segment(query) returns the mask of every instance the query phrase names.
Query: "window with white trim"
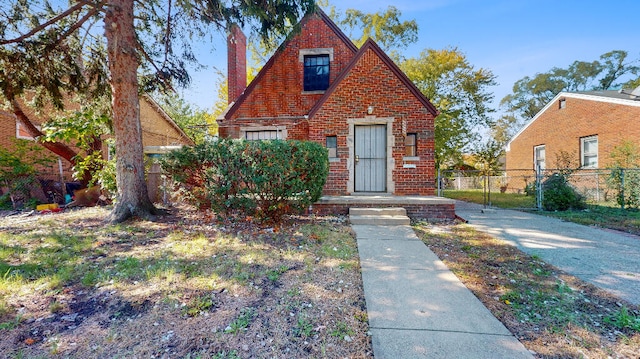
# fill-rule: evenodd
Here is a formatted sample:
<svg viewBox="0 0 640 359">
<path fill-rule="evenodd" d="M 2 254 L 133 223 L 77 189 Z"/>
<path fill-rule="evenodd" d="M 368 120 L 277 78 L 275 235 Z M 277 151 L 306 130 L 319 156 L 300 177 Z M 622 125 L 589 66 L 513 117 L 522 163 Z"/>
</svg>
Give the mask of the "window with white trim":
<svg viewBox="0 0 640 359">
<path fill-rule="evenodd" d="M 545 145 L 534 146 L 534 164 L 536 171 L 539 167 L 540 170 L 544 170 L 546 167 L 545 156 L 546 148 L 545 150 Z"/>
<path fill-rule="evenodd" d="M 584 137 L 580 139 L 581 159 L 581 166 L 587 168 L 598 168 L 598 140 L 597 136 L 590 136 L 588 137 Z"/>
<path fill-rule="evenodd" d="M 269 140 L 284 139 L 281 130 L 260 130 L 256 131 L 245 131 L 245 139 L 250 141 L 263 140 Z"/>
<path fill-rule="evenodd" d="M 563 109 L 566 108 L 566 99 L 560 99 L 559 102 L 559 109 Z"/>
<path fill-rule="evenodd" d="M 18 139 L 31 140 L 35 140 L 22 124 L 18 121 L 16 121 L 16 138 Z M 36 126 L 37 130 L 41 130 L 40 126 Z"/>
</svg>

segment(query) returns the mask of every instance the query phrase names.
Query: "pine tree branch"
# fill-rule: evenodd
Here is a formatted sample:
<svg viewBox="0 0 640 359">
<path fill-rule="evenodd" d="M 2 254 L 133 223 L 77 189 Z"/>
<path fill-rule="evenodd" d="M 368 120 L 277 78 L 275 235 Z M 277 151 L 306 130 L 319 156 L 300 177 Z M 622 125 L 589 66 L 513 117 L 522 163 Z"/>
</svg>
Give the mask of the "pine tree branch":
<svg viewBox="0 0 640 359">
<path fill-rule="evenodd" d="M 49 20 L 32 29 L 28 32 L 16 38 L 5 40 L 0 40 L 0 45 L 3 45 L 21 42 L 35 35 L 49 26 L 82 9 L 85 5 L 89 5 L 89 1 L 78 1 L 78 3 L 61 13 L 55 16 Z"/>
</svg>

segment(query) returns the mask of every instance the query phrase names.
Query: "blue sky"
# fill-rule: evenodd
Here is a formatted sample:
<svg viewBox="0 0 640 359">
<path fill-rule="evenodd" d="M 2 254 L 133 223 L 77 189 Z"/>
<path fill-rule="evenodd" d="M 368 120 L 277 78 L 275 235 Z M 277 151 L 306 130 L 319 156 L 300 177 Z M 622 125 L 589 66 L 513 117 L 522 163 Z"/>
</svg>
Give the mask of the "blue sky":
<svg viewBox="0 0 640 359">
<path fill-rule="evenodd" d="M 441 49 L 448 47 L 456 47 L 466 55 L 469 62 L 477 68 L 489 68 L 497 77 L 498 85 L 491 89 L 495 96 L 494 107 L 506 95 L 510 93 L 514 82 L 524 77 L 547 71 L 553 67 L 566 67 L 576 60 L 595 61 L 603 54 L 612 50 L 626 50 L 632 59 L 640 59 L 640 0 L 581 0 L 507 0 L 484 1 L 476 0 L 397 0 L 392 2 L 377 0 L 350 0 L 343 3 L 332 1 L 340 11 L 351 7 L 366 12 L 376 12 L 394 4 L 401 11 L 403 20 L 415 19 L 419 25 L 418 42 L 409 47 L 403 54 L 407 58 L 417 56 L 424 48 Z M 216 100 L 216 77 L 214 67 L 226 73 L 226 50 L 223 35 L 219 34 L 219 41 L 212 44 L 202 44 L 199 55 L 199 61 L 209 68 L 193 73 L 193 85 L 183 93 L 188 101 L 202 108 L 210 108 Z"/>
</svg>

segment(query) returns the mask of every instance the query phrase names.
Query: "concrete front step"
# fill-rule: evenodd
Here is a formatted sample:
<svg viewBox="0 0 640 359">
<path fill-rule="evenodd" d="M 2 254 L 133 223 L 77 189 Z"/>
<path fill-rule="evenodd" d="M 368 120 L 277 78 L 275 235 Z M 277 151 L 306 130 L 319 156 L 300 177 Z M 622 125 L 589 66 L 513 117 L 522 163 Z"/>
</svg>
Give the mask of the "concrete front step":
<svg viewBox="0 0 640 359">
<path fill-rule="evenodd" d="M 350 216 L 362 216 L 366 215 L 370 216 L 374 216 L 378 215 L 383 216 L 408 216 L 405 208 L 398 207 L 378 208 L 364 208 L 350 207 L 349 212 Z"/>
<path fill-rule="evenodd" d="M 410 220 L 406 214 L 406 210 L 403 208 L 392 208 L 350 208 L 349 211 L 350 224 L 373 225 L 410 225 Z"/>
</svg>

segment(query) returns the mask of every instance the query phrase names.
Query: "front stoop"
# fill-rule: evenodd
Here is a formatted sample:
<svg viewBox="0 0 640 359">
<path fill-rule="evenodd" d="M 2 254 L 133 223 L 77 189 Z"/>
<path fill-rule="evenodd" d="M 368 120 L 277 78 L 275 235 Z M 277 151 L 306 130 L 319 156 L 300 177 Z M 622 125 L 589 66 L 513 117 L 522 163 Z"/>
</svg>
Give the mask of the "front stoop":
<svg viewBox="0 0 640 359">
<path fill-rule="evenodd" d="M 353 207 L 349 209 L 349 219 L 351 224 L 370 225 L 410 225 L 410 221 L 405 208 L 396 207 L 382 208 L 357 208 Z"/>
</svg>

